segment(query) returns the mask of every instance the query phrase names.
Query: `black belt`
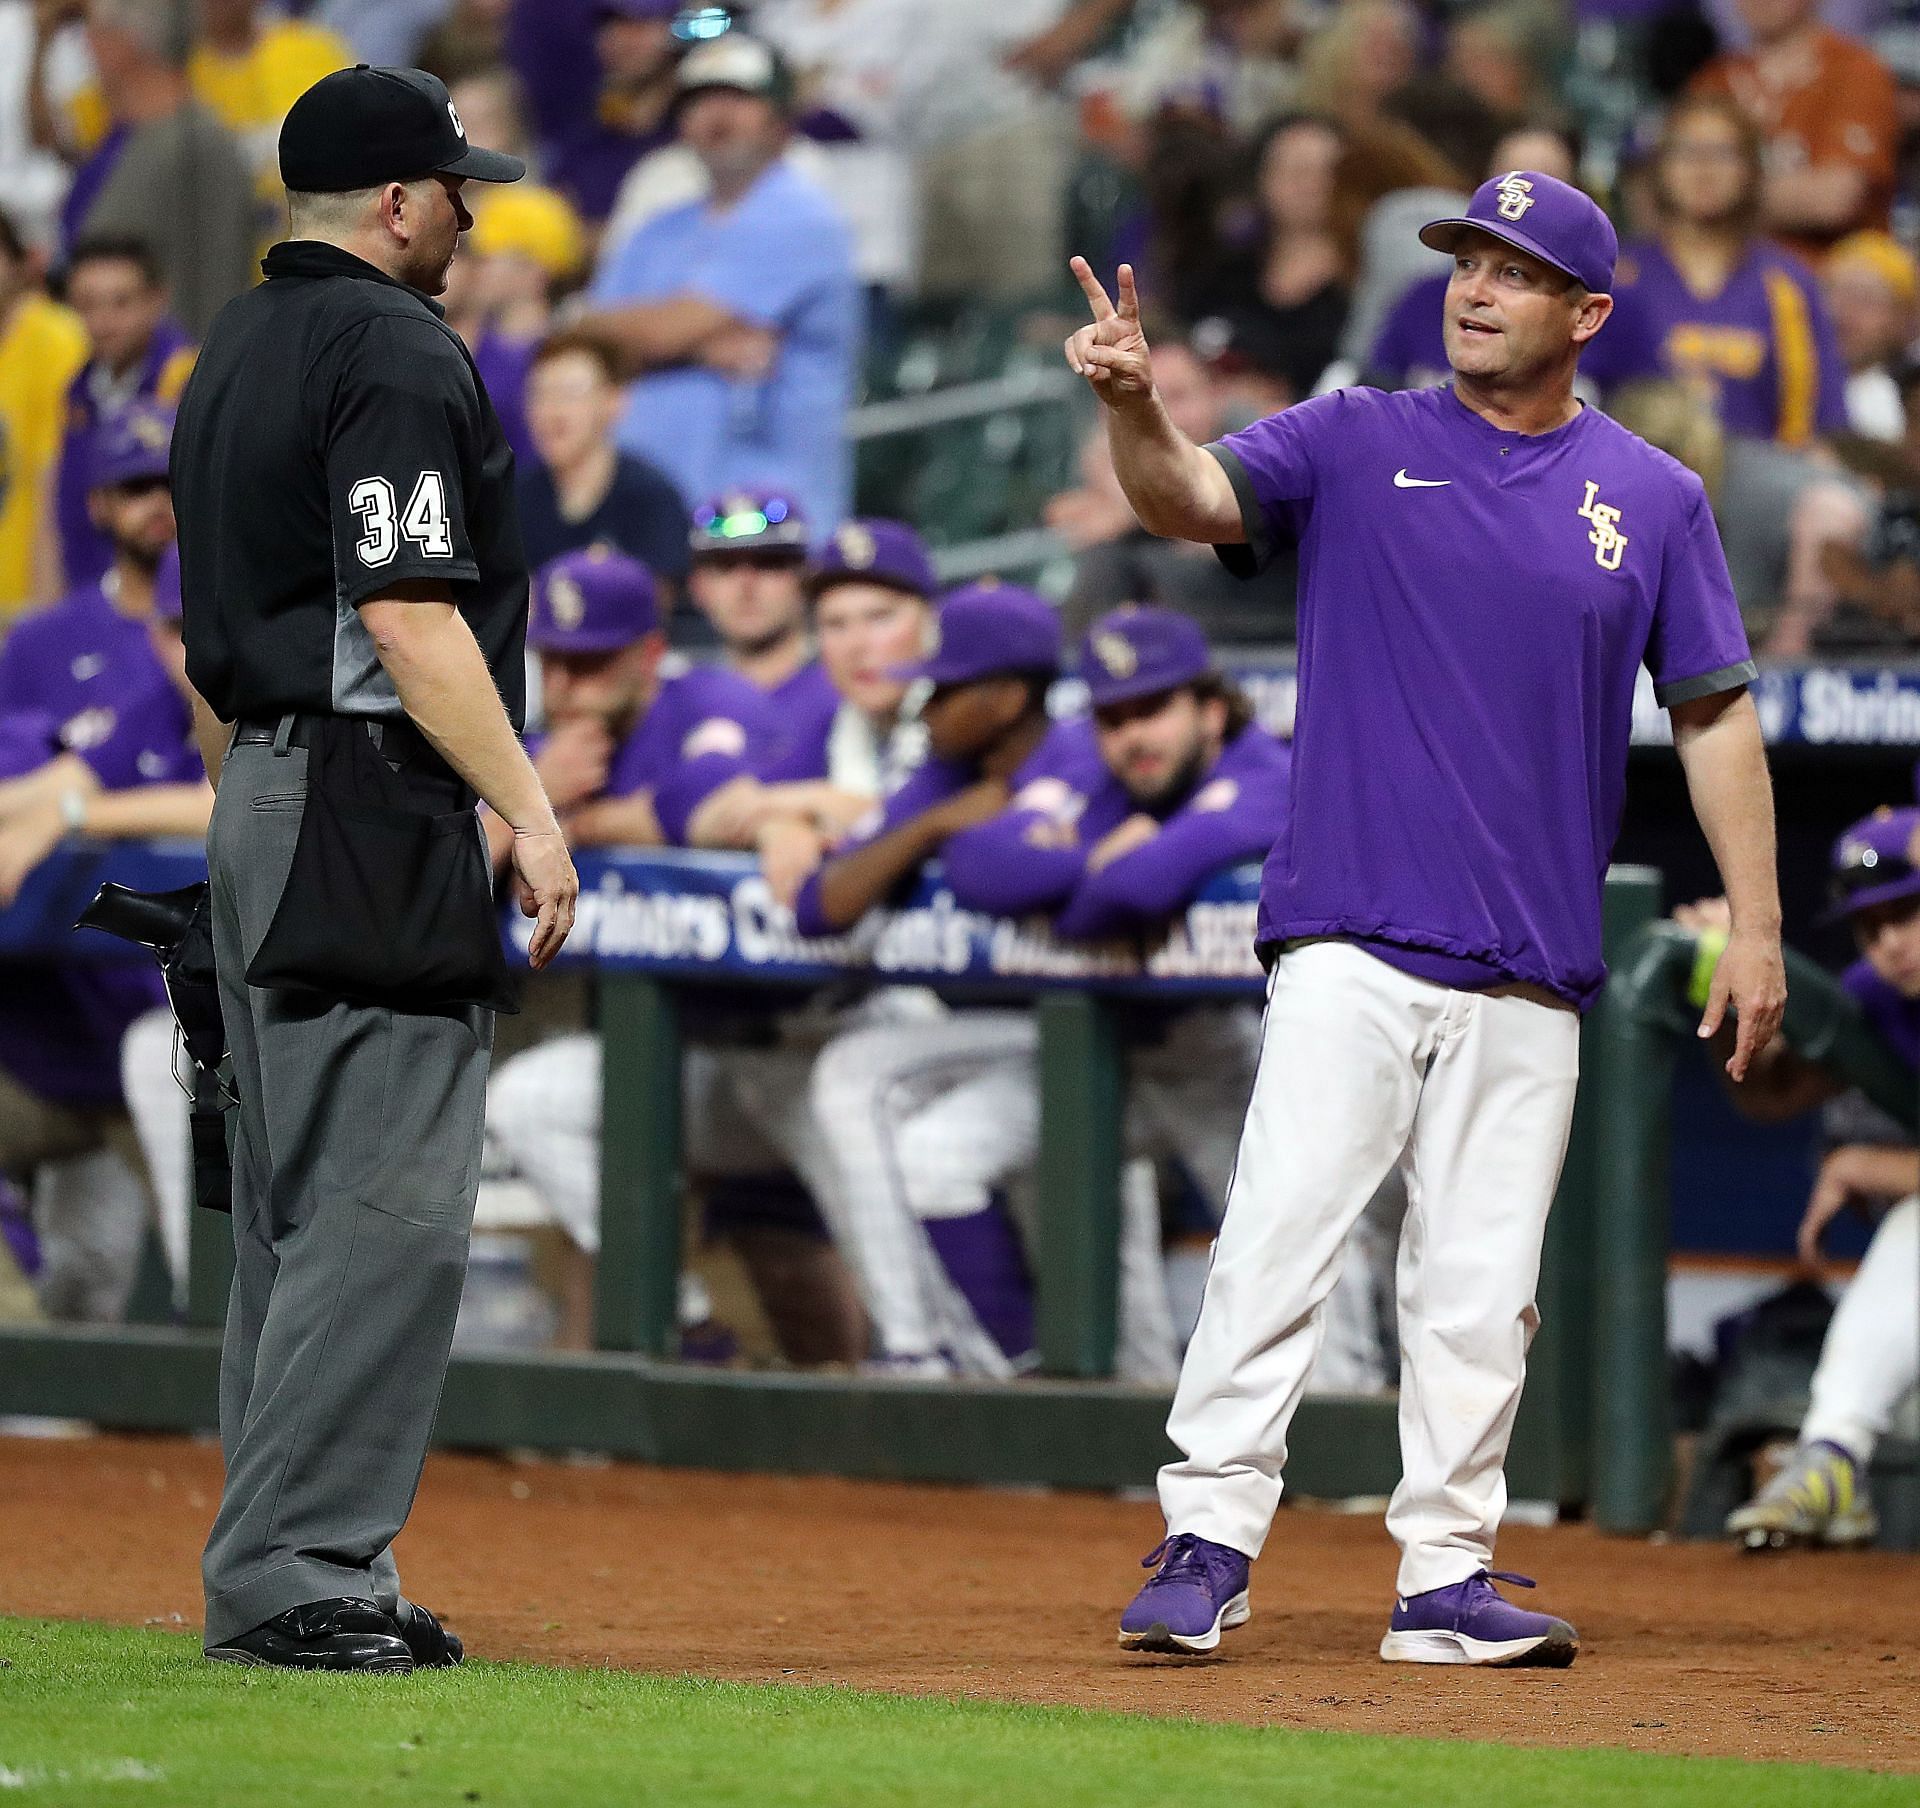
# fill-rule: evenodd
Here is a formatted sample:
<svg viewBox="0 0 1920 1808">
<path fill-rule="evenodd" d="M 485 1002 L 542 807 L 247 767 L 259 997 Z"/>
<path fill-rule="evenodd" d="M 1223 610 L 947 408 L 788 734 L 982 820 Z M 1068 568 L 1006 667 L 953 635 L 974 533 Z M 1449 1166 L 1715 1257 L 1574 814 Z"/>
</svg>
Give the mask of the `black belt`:
<svg viewBox="0 0 1920 1808">
<path fill-rule="evenodd" d="M 241 719 L 231 740 L 234 746 L 274 745 L 279 739 L 283 723 L 291 722 L 285 744 L 303 749 L 310 746 L 310 725 L 316 719 L 310 715 L 294 714 L 290 717 Z M 427 750 L 428 745 L 410 720 L 362 718 L 363 725 L 376 746 L 391 759 L 410 759 Z"/>
</svg>

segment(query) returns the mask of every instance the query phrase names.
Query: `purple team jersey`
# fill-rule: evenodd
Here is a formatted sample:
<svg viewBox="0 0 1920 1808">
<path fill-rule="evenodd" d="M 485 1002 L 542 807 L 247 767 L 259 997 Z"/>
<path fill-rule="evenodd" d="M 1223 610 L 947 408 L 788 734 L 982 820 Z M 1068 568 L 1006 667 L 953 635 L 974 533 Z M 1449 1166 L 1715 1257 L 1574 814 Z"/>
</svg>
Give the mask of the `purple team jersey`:
<svg viewBox="0 0 1920 1808">
<path fill-rule="evenodd" d="M 1102 768 L 1089 722 L 1081 719 L 1054 724 L 1032 754 L 1016 769 L 1011 782 L 1013 806 L 1073 820 L 1089 794 L 1096 788 Z M 969 764 L 930 757 L 836 849 L 836 855 L 878 839 L 977 782 L 980 773 Z M 824 936 L 834 932 L 819 908 L 820 869 L 804 885 L 795 902 L 795 919 L 803 935 Z M 997 910 L 995 902 L 969 902 L 970 909 Z"/>
<path fill-rule="evenodd" d="M 691 818 L 703 801 L 722 785 L 762 764 L 774 743 L 776 719 L 766 696 L 730 672 L 710 667 L 690 667 L 665 679 L 645 716 L 615 752 L 606 793 L 616 798 L 649 791 L 661 829 L 670 842 L 683 845 Z"/>
<path fill-rule="evenodd" d="M 25 731 L 0 737 L 0 778 L 31 769 L 62 749 L 76 753 L 92 767 L 104 788 L 123 789 L 156 782 L 192 782 L 202 775 L 188 711 L 153 652 L 147 628 L 116 611 L 98 585 L 81 589 L 59 606 L 24 618 L 0 646 L 0 723 Z M 165 1000 L 159 974 L 151 963 L 102 964 L 34 961 L 0 971 L 0 1068 L 40 1098 L 75 1106 L 119 1103 L 119 1044 L 129 1023 Z"/>
<path fill-rule="evenodd" d="M 0 716 L 51 715 L 59 747 L 78 755 L 92 767 L 104 788 L 117 789 L 158 782 L 191 782 L 202 775 L 189 710 L 154 653 L 147 626 L 118 612 L 98 583 L 78 589 L 61 604 L 23 618 L 0 646 Z"/>
<path fill-rule="evenodd" d="M 97 360 L 90 360 L 74 377 L 68 391 L 63 441 L 55 478 L 55 514 L 65 578 L 70 588 L 97 581 L 112 565 L 112 549 L 105 535 L 93 524 L 88 508 L 95 436 L 104 418 L 115 409 L 136 401 L 177 405 L 197 352 L 185 329 L 170 319 L 161 320 L 147 352 L 124 389 L 111 389 Z"/>
<path fill-rule="evenodd" d="M 1258 726 L 1248 726 L 1227 746 L 1189 794 L 1173 803 L 1153 840 L 1091 872 L 1087 857 L 1104 836 L 1141 811 L 1096 754 L 1090 768 L 1080 747 L 1072 747 L 1053 788 L 1029 783 L 1000 817 L 954 836 L 943 853 L 946 875 L 960 903 L 1001 916 L 1055 911 L 1059 933 L 1084 940 L 1140 932 L 1179 912 L 1214 872 L 1268 854 L 1285 823 L 1291 757 L 1286 747 Z M 1085 792 L 1070 789 L 1079 779 L 1088 782 Z"/>
<path fill-rule="evenodd" d="M 1605 981 L 1600 945 L 1600 890 L 1622 807 L 1633 689 L 1644 662 L 1663 706 L 1737 688 L 1755 672 L 1703 486 L 1692 473 L 1589 407 L 1556 431 L 1530 436 L 1500 431 L 1444 388 L 1388 392 L 1354 388 L 1309 401 L 1231 435 L 1215 449 L 1240 495 L 1248 543 L 1221 549 L 1230 569 L 1253 570 L 1283 534 L 1300 539 L 1299 668 L 1291 813 L 1265 868 L 1258 938 L 1265 949 L 1302 936 L 1346 936 L 1413 971 L 1454 984 L 1532 982 L 1584 1009 Z"/>
<path fill-rule="evenodd" d="M 1421 387 L 1447 380 L 1451 373 L 1443 336 L 1445 298 L 1451 274 L 1443 271 L 1415 282 L 1391 309 L 1379 332 L 1367 362 L 1365 377 L 1390 388 Z"/>
<path fill-rule="evenodd" d="M 1656 239 L 1623 247 L 1613 291 L 1614 313 L 1581 357 L 1581 370 L 1606 390 L 1638 377 L 1671 377 L 1701 391 L 1728 433 L 1798 445 L 1819 434 L 1845 430 L 1845 368 L 1830 318 L 1811 271 L 1790 253 L 1760 241 L 1753 245 L 1717 295 L 1702 298 L 1692 290 Z"/>
<path fill-rule="evenodd" d="M 1842 987 L 1860 1003 L 1870 1024 L 1907 1065 L 1920 1070 L 1920 1000 L 1909 998 L 1885 981 L 1863 957 L 1847 968 L 1841 976 Z"/>
</svg>

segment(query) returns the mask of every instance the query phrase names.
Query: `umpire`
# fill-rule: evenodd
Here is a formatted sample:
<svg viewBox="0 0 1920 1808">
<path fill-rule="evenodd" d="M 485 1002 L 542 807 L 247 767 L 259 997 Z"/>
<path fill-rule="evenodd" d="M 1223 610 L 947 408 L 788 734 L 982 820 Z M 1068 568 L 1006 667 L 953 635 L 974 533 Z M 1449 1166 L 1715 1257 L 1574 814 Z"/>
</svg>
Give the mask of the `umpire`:
<svg viewBox="0 0 1920 1808">
<path fill-rule="evenodd" d="M 442 82 L 420 71 L 358 67 L 322 79 L 288 113 L 278 147 L 292 230 L 264 259 L 265 281 L 216 318 L 180 409 L 172 465 L 184 581 L 186 657 L 218 797 L 207 844 L 221 1002 L 240 1100 L 232 1185 L 236 1268 L 225 1332 L 219 1404 L 227 1483 L 203 1559 L 206 1655 L 224 1661 L 335 1670 L 395 1670 L 461 1661 L 461 1641 L 401 1595 L 390 1544 L 410 1513 L 449 1355 L 476 1193 L 493 1014 L 513 993 L 487 891 L 475 798 L 512 826 L 520 906 L 535 917 L 530 964 L 546 965 L 571 929 L 578 882 L 553 810 L 520 744 L 527 579 L 514 507 L 511 454 L 471 359 L 436 304 L 468 215 L 463 182 L 518 180 L 520 160 L 470 145 Z"/>
</svg>

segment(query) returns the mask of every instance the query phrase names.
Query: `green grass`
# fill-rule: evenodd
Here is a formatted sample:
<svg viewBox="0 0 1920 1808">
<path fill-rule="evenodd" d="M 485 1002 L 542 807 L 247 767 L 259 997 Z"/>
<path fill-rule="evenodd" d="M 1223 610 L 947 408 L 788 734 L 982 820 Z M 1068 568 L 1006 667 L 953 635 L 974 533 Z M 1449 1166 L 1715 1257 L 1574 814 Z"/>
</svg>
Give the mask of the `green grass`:
<svg viewBox="0 0 1920 1808">
<path fill-rule="evenodd" d="M 0 1620 L 0 1802 L 305 1808 L 306 1804 L 554 1804 L 556 1808 L 676 1808 L 960 1804 L 997 1808 L 1118 1808 L 1191 1802 L 1230 1808 L 1498 1808 L 1510 1802 L 1535 1807 L 1839 1808 L 1920 1801 L 1916 1780 L 1837 1770 L 1584 1751 L 1561 1752 L 1207 1725 L 1073 1711 L 486 1663 L 404 1679 L 326 1678 L 205 1665 L 192 1637 L 79 1625 Z"/>
</svg>

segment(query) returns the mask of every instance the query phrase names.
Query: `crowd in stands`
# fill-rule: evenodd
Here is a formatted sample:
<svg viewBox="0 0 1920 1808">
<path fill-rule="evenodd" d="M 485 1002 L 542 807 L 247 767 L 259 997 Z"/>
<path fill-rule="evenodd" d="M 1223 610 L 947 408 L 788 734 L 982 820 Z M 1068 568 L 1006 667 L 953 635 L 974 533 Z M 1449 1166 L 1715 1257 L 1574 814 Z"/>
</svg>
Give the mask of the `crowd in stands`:
<svg viewBox="0 0 1920 1808">
<path fill-rule="evenodd" d="M 443 299 L 515 447 L 543 707 L 537 763 L 577 845 L 663 843 L 750 851 L 811 934 L 848 926 L 936 857 L 976 908 L 1047 914 L 1066 935 L 1144 934 L 1220 868 L 1264 853 L 1284 815 L 1288 758 L 1221 674 L 1216 650 L 1290 642 L 1295 574 L 1282 556 L 1256 582 L 1138 528 L 1085 414 L 1019 528 L 1048 528 L 1045 591 L 992 582 L 942 594 L 934 569 L 959 536 L 942 519 L 879 519 L 848 417 L 866 395 L 908 393 L 927 344 L 997 344 L 1011 362 L 1059 344 L 1069 248 L 1137 269 L 1162 393 L 1178 426 L 1202 441 L 1333 386 L 1444 381 L 1440 326 L 1447 262 L 1415 237 L 1490 175 L 1528 168 L 1586 184 L 1610 206 L 1623 241 L 1615 313 L 1585 359 L 1582 391 L 1700 473 L 1714 504 L 1755 648 L 1764 655 L 1899 654 L 1920 646 L 1920 25 L 1901 1 L 1461 0 L 310 0 L 0 0 L 0 908 L 64 836 L 195 833 L 211 800 L 188 735 L 164 449 L 197 340 L 284 227 L 275 135 L 298 93 L 352 62 L 417 63 L 443 76 L 471 138 L 527 156 L 530 180 L 468 196 L 476 219 Z M 1031 1348 L 1016 1201 L 1034 1159 L 1032 1022 L 898 988 L 697 1051 L 688 1080 L 692 1161 L 722 1195 L 789 1188 L 838 1249 L 786 1349 L 922 1372 L 1013 1373 Z M 183 1259 L 182 1117 L 152 985 L 57 963 L 0 989 L 0 1174 L 36 1191 L 31 1223 L 0 1177 L 0 1229 L 33 1257 L 48 1312 L 110 1318 L 125 1306 L 143 1211 L 132 1106 L 176 1269 Z M 1164 1219 L 1205 1232 L 1244 1096 L 1245 1015 L 1213 1010 L 1149 1026 L 1131 1107 L 1123 1363 L 1142 1378 L 1170 1374 L 1182 1316 L 1155 1264 Z M 494 1133 L 588 1264 L 598 1243 L 598 1043 L 580 1024 L 500 1066 Z M 1346 1386 L 1378 1382 L 1389 1349 L 1363 1272 L 1330 1341 Z M 1046 699 L 1073 648 L 1093 713 L 1055 724 Z M 585 1265 L 569 1281 L 567 1335 L 584 1336 Z"/>
</svg>

